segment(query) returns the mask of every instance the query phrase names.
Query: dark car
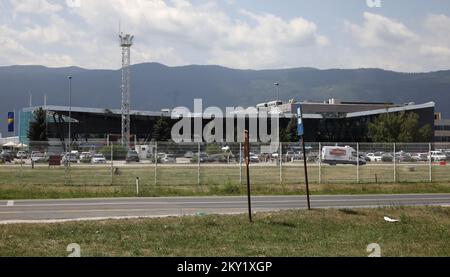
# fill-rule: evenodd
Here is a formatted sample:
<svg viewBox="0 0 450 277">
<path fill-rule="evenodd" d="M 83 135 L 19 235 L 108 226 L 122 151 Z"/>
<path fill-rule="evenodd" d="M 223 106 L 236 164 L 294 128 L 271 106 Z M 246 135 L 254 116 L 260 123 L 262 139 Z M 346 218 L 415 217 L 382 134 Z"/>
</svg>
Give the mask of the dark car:
<svg viewBox="0 0 450 277">
<path fill-rule="evenodd" d="M 140 161 L 139 156 L 137 152 L 133 150 L 132 150 L 128 151 L 128 152 L 126 156 L 126 162 L 138 162 Z"/>
<path fill-rule="evenodd" d="M 10 162 L 10 164 L 13 160 L 13 153 L 11 151 L 3 150 L 0 154 L 0 161 L 5 162 Z"/>
<path fill-rule="evenodd" d="M 204 162 L 209 163 L 223 163 L 227 162 L 227 161 L 226 157 L 222 154 L 212 154 L 214 155 L 209 155 L 209 156 L 205 158 Z"/>
</svg>

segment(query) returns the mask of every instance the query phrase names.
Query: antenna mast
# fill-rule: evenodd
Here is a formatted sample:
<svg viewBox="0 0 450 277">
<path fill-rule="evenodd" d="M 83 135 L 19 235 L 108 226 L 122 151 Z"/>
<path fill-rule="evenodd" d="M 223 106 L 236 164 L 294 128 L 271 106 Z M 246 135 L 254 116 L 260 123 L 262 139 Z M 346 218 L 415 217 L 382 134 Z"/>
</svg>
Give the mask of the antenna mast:
<svg viewBox="0 0 450 277">
<path fill-rule="evenodd" d="M 130 49 L 132 45 L 134 36 L 127 34 L 119 33 L 120 45 L 122 49 L 122 68 L 121 91 L 122 95 L 121 108 L 122 126 L 121 131 L 121 141 L 123 146 L 129 149 L 130 139 L 130 82 Z"/>
</svg>

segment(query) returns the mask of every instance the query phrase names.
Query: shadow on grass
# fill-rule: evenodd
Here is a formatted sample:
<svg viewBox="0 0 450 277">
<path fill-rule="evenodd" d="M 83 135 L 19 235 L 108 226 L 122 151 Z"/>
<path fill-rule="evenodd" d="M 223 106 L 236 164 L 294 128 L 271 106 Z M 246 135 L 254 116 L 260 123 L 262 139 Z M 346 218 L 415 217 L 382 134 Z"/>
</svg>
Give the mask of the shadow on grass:
<svg viewBox="0 0 450 277">
<path fill-rule="evenodd" d="M 348 215 L 366 215 L 365 213 L 355 210 L 349 209 L 339 209 L 338 211 Z"/>
<path fill-rule="evenodd" d="M 287 222 L 271 221 L 266 221 L 268 222 L 264 222 L 269 225 L 285 227 L 292 228 L 296 228 L 297 226 L 297 224 L 291 222 Z"/>
</svg>

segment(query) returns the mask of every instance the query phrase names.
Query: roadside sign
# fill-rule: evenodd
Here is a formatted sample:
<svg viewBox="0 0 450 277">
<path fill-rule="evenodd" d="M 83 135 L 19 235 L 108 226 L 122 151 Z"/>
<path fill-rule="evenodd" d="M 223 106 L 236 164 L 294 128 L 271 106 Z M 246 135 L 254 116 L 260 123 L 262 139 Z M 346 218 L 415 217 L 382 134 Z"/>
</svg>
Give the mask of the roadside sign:
<svg viewBox="0 0 450 277">
<path fill-rule="evenodd" d="M 297 109 L 297 128 L 298 136 L 303 136 L 304 132 L 304 129 L 302 121 L 302 114 L 301 107 L 299 104 L 299 107 Z"/>
<path fill-rule="evenodd" d="M 308 179 L 307 162 L 306 149 L 305 145 L 304 136 L 304 129 L 303 125 L 302 118 L 301 104 L 300 103 L 297 109 L 297 129 L 298 135 L 300 138 L 302 146 L 303 157 L 304 167 L 304 172 L 306 188 L 307 202 L 307 206 L 309 211 L 311 208 L 310 202 L 309 185 Z"/>
</svg>

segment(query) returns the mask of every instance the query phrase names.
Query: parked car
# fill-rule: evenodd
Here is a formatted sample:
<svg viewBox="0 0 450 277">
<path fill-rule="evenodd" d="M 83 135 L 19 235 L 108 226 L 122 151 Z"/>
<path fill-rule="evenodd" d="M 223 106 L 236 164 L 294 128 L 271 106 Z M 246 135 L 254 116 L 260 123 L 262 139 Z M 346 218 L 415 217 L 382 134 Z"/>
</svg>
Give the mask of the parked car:
<svg viewBox="0 0 450 277">
<path fill-rule="evenodd" d="M 13 157 L 14 156 L 15 156 L 13 151 L 9 150 L 2 150 L 0 154 L 0 155 L 4 155 L 4 156 L 8 155 Z"/>
<path fill-rule="evenodd" d="M 137 152 L 133 150 L 129 150 L 127 153 L 126 158 L 126 162 L 139 162 L 140 160 L 139 156 Z"/>
<path fill-rule="evenodd" d="M 428 161 L 428 153 L 415 153 L 411 155 L 411 158 L 416 161 L 420 162 L 424 162 Z"/>
<path fill-rule="evenodd" d="M 249 161 L 252 163 L 258 163 L 260 160 L 259 156 L 254 153 L 250 152 L 249 155 Z"/>
<path fill-rule="evenodd" d="M 291 151 L 287 151 L 285 157 L 286 161 L 301 160 L 302 158 L 302 156 L 300 152 Z"/>
<path fill-rule="evenodd" d="M 62 162 L 65 163 L 78 163 L 78 156 L 74 153 L 66 153 L 62 158 Z"/>
<path fill-rule="evenodd" d="M 199 162 L 202 163 L 207 162 L 205 161 L 209 158 L 208 157 L 207 153 L 203 152 L 200 152 L 200 154 L 196 153 L 194 153 L 194 156 L 190 159 L 191 161 L 191 163 L 195 163 Z"/>
<path fill-rule="evenodd" d="M 72 154 L 76 156 L 77 158 L 78 160 L 80 156 L 80 154 L 78 150 L 72 150 L 71 153 Z"/>
<path fill-rule="evenodd" d="M 223 155 L 225 154 L 215 154 L 211 155 L 207 156 L 204 161 L 208 163 L 223 163 L 227 162 L 227 160 L 226 156 Z"/>
<path fill-rule="evenodd" d="M 11 152 L 6 150 L 3 150 L 0 154 L 0 161 L 5 162 L 11 162 L 13 161 L 13 157 Z"/>
<path fill-rule="evenodd" d="M 279 157 L 279 153 L 275 152 L 276 153 L 271 153 L 270 156 L 271 158 L 276 159 Z"/>
<path fill-rule="evenodd" d="M 89 152 L 82 152 L 79 156 L 80 160 L 82 160 L 86 159 L 91 158 L 92 154 Z"/>
<path fill-rule="evenodd" d="M 394 160 L 394 158 L 392 154 L 388 153 L 384 153 L 381 158 L 381 161 L 384 162 L 393 162 Z"/>
<path fill-rule="evenodd" d="M 448 161 L 450 161 L 450 149 L 437 149 L 437 151 L 441 151 L 444 155 L 446 155 L 447 158 L 445 159 Z"/>
<path fill-rule="evenodd" d="M 82 152 L 79 157 L 79 158 L 80 163 L 90 163 L 92 162 L 92 158 L 93 154 L 90 152 Z"/>
<path fill-rule="evenodd" d="M 176 159 L 174 155 L 172 154 L 165 154 L 164 157 L 161 158 L 161 162 L 164 163 L 175 163 L 176 161 Z"/>
<path fill-rule="evenodd" d="M 184 155 L 184 158 L 187 158 L 192 159 L 193 158 L 195 154 L 191 151 L 187 151 Z"/>
<path fill-rule="evenodd" d="M 443 152 L 439 151 L 432 151 L 430 152 L 431 156 L 431 161 L 444 161 L 448 158 L 447 157 Z"/>
<path fill-rule="evenodd" d="M 377 152 L 373 153 L 369 153 L 366 155 L 370 160 L 372 162 L 381 162 L 383 154 L 382 152 Z"/>
<path fill-rule="evenodd" d="M 33 151 L 31 155 L 31 161 L 34 163 L 38 163 L 45 162 L 46 160 L 45 154 L 41 152 L 37 151 Z"/>
<path fill-rule="evenodd" d="M 371 162 L 371 161 L 370 157 L 366 156 L 368 155 L 364 153 L 360 153 L 360 158 L 364 159 L 366 162 Z"/>
<path fill-rule="evenodd" d="M 401 162 L 412 162 L 416 160 L 410 155 L 412 154 L 402 151 L 395 153 L 396 159 L 396 161 Z"/>
<path fill-rule="evenodd" d="M 102 154 L 94 154 L 93 156 L 92 154 L 91 161 L 93 164 L 97 164 L 106 163 L 106 159 L 104 155 Z"/>
<path fill-rule="evenodd" d="M 26 159 L 28 156 L 28 152 L 26 151 L 21 151 L 23 150 L 19 151 L 18 151 L 16 155 L 17 158 L 20 159 Z"/>
</svg>

